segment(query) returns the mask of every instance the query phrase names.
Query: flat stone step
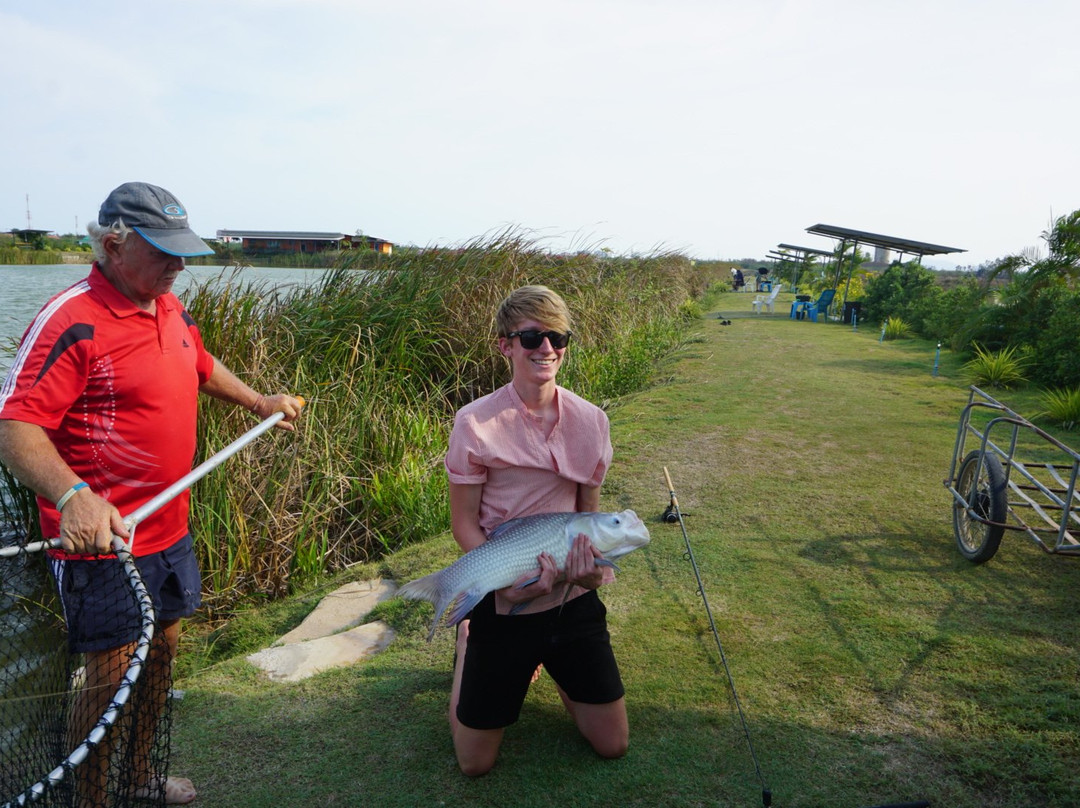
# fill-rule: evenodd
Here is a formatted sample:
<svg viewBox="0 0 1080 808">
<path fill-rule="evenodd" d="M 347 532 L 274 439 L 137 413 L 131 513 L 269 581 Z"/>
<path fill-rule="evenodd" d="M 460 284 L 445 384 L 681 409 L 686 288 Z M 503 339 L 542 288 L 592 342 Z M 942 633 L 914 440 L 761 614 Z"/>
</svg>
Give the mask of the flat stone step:
<svg viewBox="0 0 1080 808">
<path fill-rule="evenodd" d="M 274 645 L 284 645 L 324 637 L 360 625 L 371 610 L 379 603 L 393 596 L 397 589 L 395 583 L 379 579 L 351 582 L 323 597 L 315 609 L 294 629 L 277 640 Z"/>
<path fill-rule="evenodd" d="M 381 621 L 376 621 L 334 635 L 265 649 L 248 656 L 247 660 L 265 672 L 271 680 L 285 682 L 299 681 L 326 670 L 351 665 L 370 657 L 386 648 L 396 636 L 389 626 Z"/>
<path fill-rule="evenodd" d="M 393 630 L 382 621 L 362 624 L 367 615 L 380 602 L 394 596 L 398 588 L 391 582 L 376 579 L 371 581 L 351 582 L 325 596 L 300 625 L 277 640 L 271 647 L 249 655 L 247 661 L 266 672 L 273 681 L 299 681 L 321 671 L 356 663 L 385 649 L 395 637 Z"/>
</svg>

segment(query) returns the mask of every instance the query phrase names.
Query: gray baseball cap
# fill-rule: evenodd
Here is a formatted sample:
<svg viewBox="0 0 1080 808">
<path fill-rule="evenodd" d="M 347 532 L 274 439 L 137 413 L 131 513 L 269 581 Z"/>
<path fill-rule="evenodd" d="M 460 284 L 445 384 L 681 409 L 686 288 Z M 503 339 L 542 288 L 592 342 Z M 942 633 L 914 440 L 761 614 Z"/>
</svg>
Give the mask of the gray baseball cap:
<svg viewBox="0 0 1080 808">
<path fill-rule="evenodd" d="M 156 248 L 168 254 L 186 257 L 212 254 L 213 250 L 189 228 L 186 210 L 175 196 L 163 188 L 142 182 L 130 182 L 119 186 L 111 192 L 100 208 L 98 220 L 99 225 L 109 227 L 120 219 L 127 226 L 133 229 Z"/>
</svg>

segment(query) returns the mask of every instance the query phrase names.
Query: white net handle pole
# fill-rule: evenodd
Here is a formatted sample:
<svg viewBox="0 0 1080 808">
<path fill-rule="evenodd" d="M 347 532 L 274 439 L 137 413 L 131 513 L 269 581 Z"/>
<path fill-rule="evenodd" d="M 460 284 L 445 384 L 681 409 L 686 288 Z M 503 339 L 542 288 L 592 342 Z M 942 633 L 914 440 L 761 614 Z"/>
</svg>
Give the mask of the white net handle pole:
<svg viewBox="0 0 1080 808">
<path fill-rule="evenodd" d="M 285 418 L 285 413 L 277 412 L 272 415 L 196 467 L 190 472 L 141 506 L 124 518 L 125 526 L 130 529 L 173 499 L 207 474 Z"/>
</svg>

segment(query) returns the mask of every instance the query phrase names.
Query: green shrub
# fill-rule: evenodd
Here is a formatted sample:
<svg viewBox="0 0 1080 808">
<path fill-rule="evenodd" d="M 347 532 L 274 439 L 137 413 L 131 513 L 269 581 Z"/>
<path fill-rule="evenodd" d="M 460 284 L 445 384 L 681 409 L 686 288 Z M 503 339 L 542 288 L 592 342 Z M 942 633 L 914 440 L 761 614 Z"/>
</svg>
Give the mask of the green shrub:
<svg viewBox="0 0 1080 808">
<path fill-rule="evenodd" d="M 976 355 L 962 367 L 974 385 L 996 387 L 1006 389 L 1025 380 L 1025 371 L 1029 364 L 1028 360 L 1016 347 L 1008 347 L 995 351 L 985 350 L 977 344 L 973 347 Z"/>
<path fill-rule="evenodd" d="M 883 323 L 888 317 L 898 317 L 907 321 L 917 332 L 922 333 L 922 322 L 926 313 L 934 307 L 935 299 L 943 295 L 943 290 L 937 284 L 935 273 L 913 262 L 903 264 L 895 264 L 889 267 L 880 275 L 869 278 L 863 300 L 863 321 Z"/>
<path fill-rule="evenodd" d="M 1030 342 L 1032 359 L 1031 378 L 1042 386 L 1071 388 L 1080 386 L 1080 363 L 1077 359 L 1080 342 L 1080 291 L 1067 289 L 1060 285 L 1044 290 L 1039 298 L 1039 309 L 1034 316 L 1041 327 L 1033 330 Z"/>
<path fill-rule="evenodd" d="M 970 314 L 966 327 L 956 333 L 960 344 L 952 343 L 953 350 L 966 350 L 967 346 L 978 343 L 985 349 L 996 350 L 1011 346 L 1022 349 L 1030 362 L 1027 372 L 1028 379 L 1041 387 L 1050 388 L 1072 387 L 1080 385 L 1080 364 L 1077 360 L 1077 347 L 1080 343 L 1080 290 L 1069 289 L 1064 282 L 1059 280 L 1035 291 L 1019 292 L 1014 282 L 1002 290 L 999 301 L 988 302 Z"/>
<path fill-rule="evenodd" d="M 944 291 L 942 295 L 928 300 L 923 315 L 923 330 L 920 336 L 948 344 L 953 351 L 966 352 L 972 343 L 972 336 L 980 322 L 980 314 L 986 298 L 986 292 L 974 275 L 968 275 L 959 279 L 955 286 Z"/>
<path fill-rule="evenodd" d="M 1048 390 L 1043 392 L 1040 398 L 1040 402 L 1045 409 L 1037 414 L 1037 417 L 1045 418 L 1065 429 L 1074 430 L 1080 427 L 1080 387 L 1075 388 L 1065 388 Z"/>
<path fill-rule="evenodd" d="M 884 339 L 892 340 L 910 337 L 912 331 L 911 327 L 906 321 L 899 317 L 888 317 L 885 322 L 884 333 Z"/>
</svg>

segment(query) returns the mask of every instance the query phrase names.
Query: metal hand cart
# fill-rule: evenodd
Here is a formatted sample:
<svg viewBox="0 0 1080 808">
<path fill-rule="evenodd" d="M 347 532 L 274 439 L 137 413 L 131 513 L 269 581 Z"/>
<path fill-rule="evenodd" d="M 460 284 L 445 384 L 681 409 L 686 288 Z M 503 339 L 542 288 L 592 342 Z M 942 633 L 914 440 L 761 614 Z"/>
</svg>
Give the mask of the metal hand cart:
<svg viewBox="0 0 1080 808">
<path fill-rule="evenodd" d="M 943 482 L 954 498 L 953 517 L 955 537 L 960 553 L 974 563 L 990 561 L 998 549 L 1005 530 L 1023 531 L 1046 553 L 1080 557 L 1080 494 L 1076 493 L 1080 455 L 1043 430 L 972 385 L 967 406 L 962 411 L 948 479 Z"/>
</svg>

